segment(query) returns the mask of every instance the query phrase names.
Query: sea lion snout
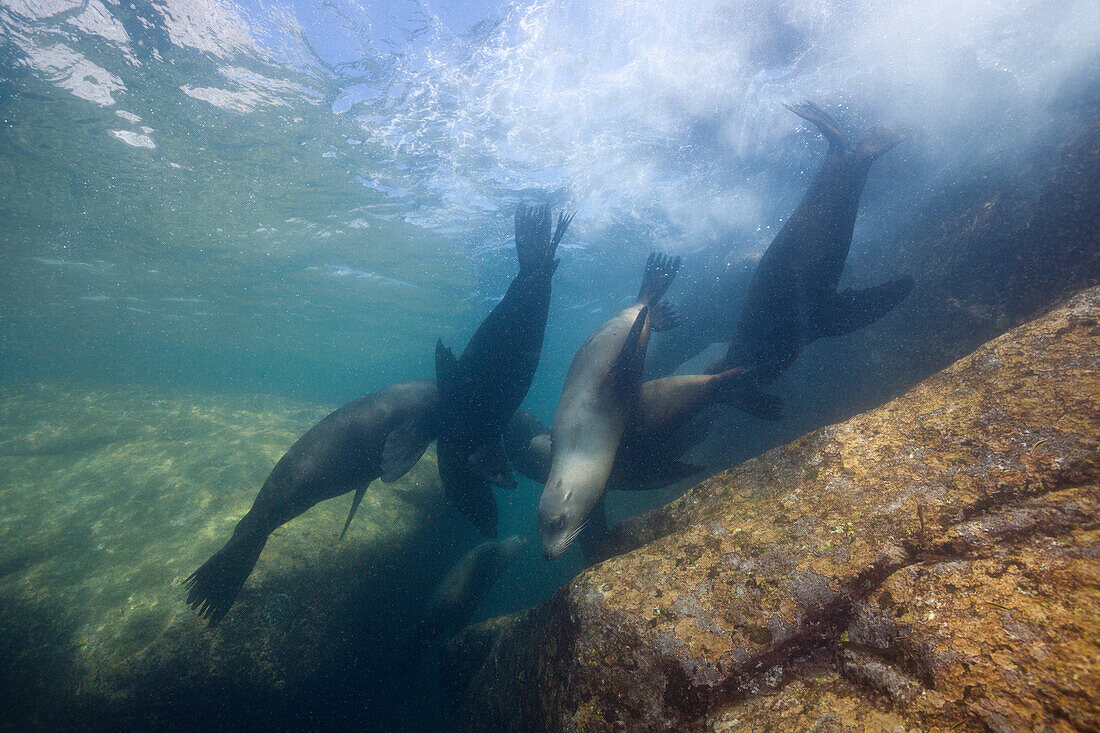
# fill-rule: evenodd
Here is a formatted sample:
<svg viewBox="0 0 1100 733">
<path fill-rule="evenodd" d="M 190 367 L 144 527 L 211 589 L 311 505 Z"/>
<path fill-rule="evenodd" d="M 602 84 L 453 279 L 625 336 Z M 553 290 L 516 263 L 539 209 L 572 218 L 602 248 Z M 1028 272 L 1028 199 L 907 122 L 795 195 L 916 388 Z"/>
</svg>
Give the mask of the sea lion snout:
<svg viewBox="0 0 1100 733">
<path fill-rule="evenodd" d="M 542 547 L 544 556 L 548 560 L 553 560 L 560 556 L 568 547 L 567 536 L 568 518 L 565 513 L 557 513 L 541 512 L 539 522 L 540 534 L 542 538 Z"/>
</svg>

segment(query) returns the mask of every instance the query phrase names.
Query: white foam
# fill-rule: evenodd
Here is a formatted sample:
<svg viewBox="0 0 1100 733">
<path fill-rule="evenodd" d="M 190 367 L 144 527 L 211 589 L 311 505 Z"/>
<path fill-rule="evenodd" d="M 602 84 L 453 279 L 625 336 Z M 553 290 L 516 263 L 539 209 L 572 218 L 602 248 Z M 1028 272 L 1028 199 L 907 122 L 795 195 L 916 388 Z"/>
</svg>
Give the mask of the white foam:
<svg viewBox="0 0 1100 733">
<path fill-rule="evenodd" d="M 116 138 L 131 146 L 140 148 L 155 149 L 156 146 L 153 140 L 147 135 L 124 130 L 111 130 L 110 134 Z"/>
</svg>

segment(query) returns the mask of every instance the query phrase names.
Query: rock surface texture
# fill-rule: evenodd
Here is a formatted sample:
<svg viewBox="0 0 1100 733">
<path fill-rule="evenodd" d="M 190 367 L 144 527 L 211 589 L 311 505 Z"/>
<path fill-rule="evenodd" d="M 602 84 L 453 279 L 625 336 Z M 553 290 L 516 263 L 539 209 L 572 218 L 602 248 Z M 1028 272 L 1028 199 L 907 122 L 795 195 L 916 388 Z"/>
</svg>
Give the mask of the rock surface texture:
<svg viewBox="0 0 1100 733">
<path fill-rule="evenodd" d="M 614 538 L 623 554 L 591 568 L 534 610 L 471 627 L 448 646 L 451 692 L 462 723 L 469 730 L 651 731 L 945 731 L 1096 730 L 1100 725 L 1100 315 L 1100 289 L 1094 287 L 1047 315 L 1009 332 L 889 403 L 841 424 L 825 427 L 701 483 L 671 505 L 621 524 Z"/>
</svg>

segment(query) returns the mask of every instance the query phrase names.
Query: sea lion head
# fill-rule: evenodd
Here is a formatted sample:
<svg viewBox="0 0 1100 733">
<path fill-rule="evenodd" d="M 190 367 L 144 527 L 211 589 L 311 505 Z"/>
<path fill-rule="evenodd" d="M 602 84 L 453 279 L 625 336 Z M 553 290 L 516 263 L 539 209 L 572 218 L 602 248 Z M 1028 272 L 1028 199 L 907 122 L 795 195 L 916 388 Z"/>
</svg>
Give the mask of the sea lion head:
<svg viewBox="0 0 1100 733">
<path fill-rule="evenodd" d="M 554 560 L 562 555 L 585 527 L 587 518 L 595 502 L 585 500 L 591 492 L 572 487 L 565 477 L 551 475 L 546 485 L 539 504 L 539 529 L 542 540 L 543 555 L 549 560 Z"/>
</svg>

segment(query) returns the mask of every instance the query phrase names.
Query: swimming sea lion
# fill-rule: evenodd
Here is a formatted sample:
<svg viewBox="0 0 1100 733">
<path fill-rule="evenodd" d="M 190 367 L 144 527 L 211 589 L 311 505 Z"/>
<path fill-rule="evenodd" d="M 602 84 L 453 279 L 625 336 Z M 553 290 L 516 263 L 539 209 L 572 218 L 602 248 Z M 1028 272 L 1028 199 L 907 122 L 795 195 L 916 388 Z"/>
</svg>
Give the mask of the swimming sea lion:
<svg viewBox="0 0 1100 733">
<path fill-rule="evenodd" d="M 660 322 L 667 317 L 667 310 L 659 300 L 674 279 L 681 259 L 652 253 L 649 258 L 636 302 L 605 323 L 578 350 L 568 371 L 551 430 L 553 446 L 550 471 L 539 505 L 539 527 L 545 556 L 550 560 L 560 556 L 580 531 L 589 512 L 604 493 L 624 429 L 633 414 L 639 394 L 643 362 L 651 328 L 670 326 Z"/>
<path fill-rule="evenodd" d="M 701 467 L 679 461 L 680 455 L 706 437 L 705 432 L 683 433 L 684 426 L 709 405 L 737 400 L 741 387 L 750 377 L 746 369 L 735 368 L 719 374 L 679 375 L 644 382 L 641 387 L 637 407 L 622 435 L 605 490 L 647 491 L 666 487 L 702 471 Z M 504 445 L 509 462 L 519 473 L 536 482 L 545 484 L 550 470 L 552 443 L 550 431 L 529 411 L 520 407 L 505 428 Z"/>
<path fill-rule="evenodd" d="M 444 634 L 453 632 L 467 625 L 473 617 L 478 607 L 508 566 L 527 543 L 521 536 L 513 535 L 499 541 L 489 541 L 478 545 L 464 555 L 445 576 L 429 600 L 428 609 L 417 636 L 426 641 Z"/>
<path fill-rule="evenodd" d="M 559 262 L 554 253 L 573 216 L 560 214 L 552 237 L 550 207 L 528 208 L 521 204 L 515 215 L 515 239 L 520 269 L 503 298 L 481 324 L 458 360 L 439 340 L 436 352 L 436 370 L 441 409 L 441 430 L 437 445 L 440 477 L 447 496 L 484 536 L 496 536 L 497 511 L 490 484 L 513 488 L 515 484 L 500 445 L 504 426 L 526 396 L 539 362 L 549 307 L 552 277 Z"/>
<path fill-rule="evenodd" d="M 233 604 L 272 531 L 322 501 L 355 490 L 352 507 L 344 527 L 345 533 L 369 484 L 378 477 L 387 482 L 397 481 L 417 462 L 438 431 L 438 392 L 434 380 L 417 380 L 398 383 L 351 402 L 328 415 L 298 439 L 277 463 L 245 516 L 238 523 L 230 540 L 183 583 L 188 589 L 187 603 L 214 626 Z"/>
<path fill-rule="evenodd" d="M 753 275 L 737 327 L 725 356 L 711 370 L 718 371 L 739 365 L 752 367 L 757 388 L 768 386 L 789 367 L 808 343 L 825 336 L 841 336 L 870 324 L 899 304 L 910 292 L 913 283 L 909 276 L 863 290 L 836 290 L 849 250 L 859 203 L 872 162 L 903 139 L 901 135 L 877 126 L 868 129 L 854 148 L 847 141 L 832 118 L 814 104 L 789 105 L 789 109 L 818 127 L 830 143 L 826 159 L 803 199 L 763 255 Z M 746 393 L 743 398 L 750 403 L 762 399 L 760 392 Z"/>
<path fill-rule="evenodd" d="M 664 488 L 702 471 L 702 467 L 680 462 L 677 458 L 683 451 L 664 451 L 664 444 L 657 441 L 650 442 L 639 436 L 637 448 L 627 448 L 627 442 L 631 440 L 631 434 L 625 431 L 606 485 L 606 491 L 618 490 L 643 491 Z M 549 474 L 552 452 L 551 432 L 530 411 L 520 408 L 506 427 L 504 437 L 506 455 L 513 468 L 522 475 L 539 484 L 545 484 Z M 646 448 L 654 448 L 651 452 L 646 453 Z"/>
</svg>

